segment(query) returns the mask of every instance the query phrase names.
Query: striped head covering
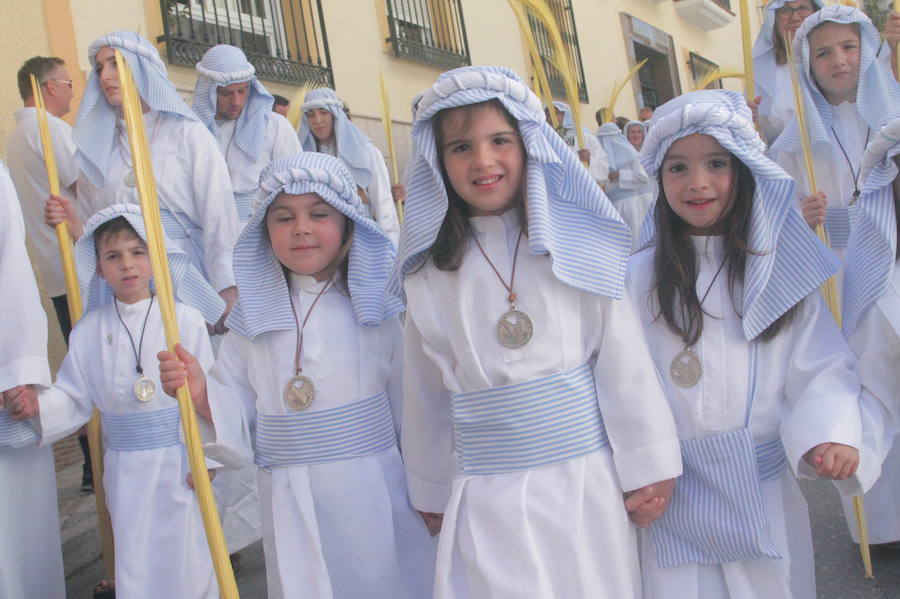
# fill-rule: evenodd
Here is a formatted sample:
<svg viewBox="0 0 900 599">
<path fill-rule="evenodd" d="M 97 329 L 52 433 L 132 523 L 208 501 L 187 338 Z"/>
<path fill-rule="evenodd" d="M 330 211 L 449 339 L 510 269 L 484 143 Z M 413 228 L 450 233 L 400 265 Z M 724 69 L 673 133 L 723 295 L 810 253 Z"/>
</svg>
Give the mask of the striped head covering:
<svg viewBox="0 0 900 599">
<path fill-rule="evenodd" d="M 94 234 L 99 226 L 117 217 L 124 217 L 146 244 L 147 238 L 140 206 L 128 204 L 114 204 L 99 211 L 90 218 L 85 225 L 83 234 L 76 243 L 74 251 L 75 264 L 82 295 L 85 300 L 85 312 L 111 303 L 115 295 L 112 289 L 98 273 Z M 176 300 L 199 310 L 207 323 L 216 323 L 225 311 L 225 303 L 197 269 L 191 264 L 189 256 L 174 242 L 167 237 L 164 241 Z"/>
<path fill-rule="evenodd" d="M 776 11 L 792 0 L 770 0 L 766 6 L 764 20 L 753 47 L 753 63 L 755 76 L 756 94 L 762 97 L 759 109 L 759 115 L 766 117 L 770 116 L 774 107 L 773 99 L 777 93 L 776 86 L 776 72 L 777 66 L 775 57 Z M 824 0 L 807 0 L 814 6 L 821 8 L 825 5 Z"/>
<path fill-rule="evenodd" d="M 615 123 L 610 122 L 604 124 L 598 129 L 597 136 L 608 158 L 610 169 L 617 171 L 626 168 L 635 160 L 639 158 L 638 153 L 627 139 L 622 131 Z"/>
<path fill-rule="evenodd" d="M 349 120 L 343 109 L 344 105 L 332 88 L 320 88 L 308 92 L 301 107 L 302 117 L 299 135 L 303 151 L 317 152 L 317 143 L 309 124 L 307 113 L 315 108 L 329 110 L 333 117 L 333 127 L 338 157 L 342 160 L 359 187 L 367 189 L 373 177 L 373 171 L 370 162 L 370 154 L 366 147 L 371 141 L 360 129 Z"/>
<path fill-rule="evenodd" d="M 249 95 L 236 123 L 234 132 L 235 144 L 255 161 L 261 157 L 264 150 L 266 126 L 271 115 L 274 98 L 258 80 L 255 76 L 255 68 L 250 64 L 242 50 L 230 45 L 221 44 L 211 47 L 196 65 L 198 74 L 192 107 L 199 118 L 218 140 L 219 132 L 216 122 L 217 88 L 237 83 L 250 82 Z"/>
<path fill-rule="evenodd" d="M 843 24 L 858 24 L 861 37 L 859 77 L 856 106 L 863 120 L 873 130 L 878 130 L 887 120 L 900 116 L 900 86 L 891 73 L 876 58 L 880 43 L 880 34 L 866 14 L 858 9 L 847 6 L 828 6 L 806 18 L 796 33 L 793 44 L 795 59 L 799 61 L 800 84 L 813 152 L 827 157 L 832 150 L 828 134 L 833 119 L 832 108 L 813 79 L 810 67 L 810 50 L 808 36 L 815 27 L 827 21 Z M 797 121 L 795 117 L 773 145 L 771 155 L 776 156 L 781 152 L 797 153 L 803 150 Z"/>
<path fill-rule="evenodd" d="M 630 248 L 630 232 L 608 199 L 572 151 L 546 121 L 540 101 L 513 71 L 502 67 L 465 67 L 443 73 L 422 99 L 413 128 L 413 155 L 408 167 L 409 177 L 405 218 L 399 245 L 399 261 L 390 289 L 399 290 L 402 276 L 411 272 L 425 260 L 446 215 L 448 199 L 435 140 L 432 119 L 439 111 L 496 99 L 516 118 L 527 156 L 525 193 L 530 250 L 534 253 L 551 254 L 553 274 L 562 282 L 586 291 L 615 298 L 623 296 L 624 272 Z"/>
<path fill-rule="evenodd" d="M 349 255 L 348 286 L 352 305 L 359 323 L 364 326 L 378 326 L 385 319 L 402 311 L 403 305 L 396 296 L 386 296 L 384 290 L 395 259 L 395 249 L 393 243 L 369 215 L 367 209 L 358 196 L 356 184 L 347 169 L 339 159 L 321 153 L 304 152 L 272 162 L 261 174 L 259 195 L 253 204 L 249 218 L 234 248 L 233 264 L 239 299 L 227 320 L 227 326 L 248 339 L 272 330 L 294 330 L 295 323 L 287 284 L 281 264 L 273 252 L 265 227 L 265 220 L 269 207 L 279 194 L 316 194 L 354 223 L 354 235 Z"/>
<path fill-rule="evenodd" d="M 765 146 L 754 128 L 750 110 L 741 94 L 728 90 L 703 90 L 679 96 L 657 109 L 641 153 L 642 161 L 650 177 L 657 177 L 667 151 L 676 140 L 694 134 L 708 134 L 749 168 L 757 185 L 752 208 L 748 245 L 755 252 L 748 254 L 744 279 L 742 328 L 747 339 L 752 340 L 788 310 L 813 291 L 838 270 L 839 260 L 818 239 L 803 219 L 795 201 L 795 181 L 765 155 Z M 656 230 L 655 206 L 650 208 L 641 233 L 641 246 L 654 238 Z"/>
<path fill-rule="evenodd" d="M 120 50 L 132 70 L 137 89 L 142 100 L 153 110 L 179 115 L 185 118 L 196 120 L 196 115 L 177 92 L 167 76 L 166 68 L 156 48 L 148 40 L 134 32 L 121 31 L 111 33 L 95 40 L 89 47 L 88 54 L 91 65 L 95 65 L 97 52 L 105 46 Z M 88 80 L 73 132 L 73 137 L 77 147 L 76 160 L 80 169 L 96 187 L 102 188 L 115 142 L 116 128 L 119 109 L 108 104 L 102 91 L 98 73 L 93 69 Z"/>
<path fill-rule="evenodd" d="M 899 174 L 894 158 L 900 154 L 900 118 L 895 118 L 879 130 L 863 155 L 861 177 L 865 182 L 858 202 L 859 208 L 858 219 L 848 244 L 844 280 L 843 333 L 848 337 L 853 334 L 863 315 L 884 293 L 891 283 L 896 259 L 897 239 L 895 202 L 892 183 Z"/>
</svg>

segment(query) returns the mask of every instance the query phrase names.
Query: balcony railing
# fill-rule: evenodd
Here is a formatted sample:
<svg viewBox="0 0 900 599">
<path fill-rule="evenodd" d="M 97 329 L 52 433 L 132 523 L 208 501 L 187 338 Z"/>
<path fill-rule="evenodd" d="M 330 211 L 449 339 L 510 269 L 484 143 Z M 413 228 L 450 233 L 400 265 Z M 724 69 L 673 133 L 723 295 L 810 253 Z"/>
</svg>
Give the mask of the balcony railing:
<svg viewBox="0 0 900 599">
<path fill-rule="evenodd" d="M 447 68 L 455 68 L 471 64 L 465 27 L 460 0 L 386 0 L 390 37 L 385 40 L 391 43 L 396 57 Z"/>
</svg>

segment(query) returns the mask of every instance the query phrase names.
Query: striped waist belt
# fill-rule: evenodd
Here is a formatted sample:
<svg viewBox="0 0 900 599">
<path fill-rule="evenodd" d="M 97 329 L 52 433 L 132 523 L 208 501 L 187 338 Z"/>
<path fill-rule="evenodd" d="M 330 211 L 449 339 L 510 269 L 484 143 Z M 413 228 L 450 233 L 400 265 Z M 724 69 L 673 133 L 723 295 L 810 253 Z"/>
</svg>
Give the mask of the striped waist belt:
<svg viewBox="0 0 900 599">
<path fill-rule="evenodd" d="M 0 449 L 10 448 L 11 449 L 16 449 L 35 444 L 41 439 L 35 430 L 33 423 L 29 420 L 21 421 L 14 421 L 10 418 L 8 410 L 4 409 L 0 409 Z"/>
<path fill-rule="evenodd" d="M 831 247 L 835 249 L 843 249 L 847 247 L 851 233 L 855 224 L 858 214 L 858 205 L 843 207 L 829 207 L 826 211 L 825 226 Z"/>
<path fill-rule="evenodd" d="M 261 467 L 271 467 L 295 465 L 306 465 L 345 460 L 377 453 L 396 446 L 397 439 L 387 393 L 383 391 L 375 395 L 340 407 L 322 410 L 306 411 L 282 415 L 257 414 L 255 438 L 255 463 Z"/>
<path fill-rule="evenodd" d="M 174 213 L 165 209 L 160 209 L 160 220 L 166 234 L 172 239 L 187 239 L 202 236 L 202 229 L 193 223 L 187 215 L 183 213 Z"/>
<path fill-rule="evenodd" d="M 609 444 L 599 409 L 592 368 L 587 364 L 571 370 L 521 383 L 452 395 L 452 416 L 459 467 L 464 474 L 491 474 L 527 470 L 567 461 L 596 451 Z"/>
<path fill-rule="evenodd" d="M 102 423 L 107 448 L 116 451 L 136 451 L 158 449 L 181 444 L 179 407 L 175 406 L 168 408 L 147 412 L 142 412 L 123 414 L 102 413 Z"/>
<path fill-rule="evenodd" d="M 253 201 L 257 198 L 257 194 L 254 190 L 253 192 L 241 193 L 234 193 L 234 198 L 240 222 L 242 223 L 246 222 L 249 218 Z"/>
</svg>

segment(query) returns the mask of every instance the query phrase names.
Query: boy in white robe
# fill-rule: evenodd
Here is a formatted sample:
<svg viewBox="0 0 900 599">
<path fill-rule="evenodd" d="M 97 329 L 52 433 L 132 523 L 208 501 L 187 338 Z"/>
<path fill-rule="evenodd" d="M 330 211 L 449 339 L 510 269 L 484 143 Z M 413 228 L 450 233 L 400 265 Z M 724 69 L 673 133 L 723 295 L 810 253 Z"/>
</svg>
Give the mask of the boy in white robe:
<svg viewBox="0 0 900 599">
<path fill-rule="evenodd" d="M 25 597 L 64 599 L 65 591 L 57 502 L 56 479 L 51 447 L 35 447 L 39 440 L 32 417 L 38 412 L 36 390 L 52 383 L 47 358 L 47 324 L 25 247 L 25 229 L 14 187 L 4 164 L 0 162 L 0 313 L 0 451 L 0 484 L 4 488 L 0 498 L 0 599 L 19 599 Z"/>
<path fill-rule="evenodd" d="M 186 477 L 191 472 L 181 434 L 177 402 L 161 392 L 156 354 L 167 346 L 158 302 L 151 290 L 152 276 L 140 209 L 133 205 L 114 205 L 100 211 L 86 223 L 84 233 L 76 245 L 76 264 L 87 311 L 72 331 L 70 347 L 53 386 L 40 394 L 40 443 L 47 446 L 87 423 L 95 407 L 101 412 L 104 437 L 104 487 L 112 525 L 115 548 L 115 588 L 118 596 L 130 599 L 168 597 L 199 599 L 219 597 L 198 504 Z M 204 319 L 218 319 L 225 305 L 174 242 L 166 241 L 176 298 L 176 311 L 182 344 L 194 351 L 205 368 L 212 364 L 212 353 Z M 196 305 L 202 312 L 180 301 Z"/>
</svg>

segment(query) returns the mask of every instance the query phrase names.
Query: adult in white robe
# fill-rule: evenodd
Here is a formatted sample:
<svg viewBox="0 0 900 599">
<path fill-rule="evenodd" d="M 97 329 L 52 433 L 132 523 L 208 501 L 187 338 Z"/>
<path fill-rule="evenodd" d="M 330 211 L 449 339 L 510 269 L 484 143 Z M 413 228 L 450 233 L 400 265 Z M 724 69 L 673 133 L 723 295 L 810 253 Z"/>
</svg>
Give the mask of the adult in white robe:
<svg viewBox="0 0 900 599">
<path fill-rule="evenodd" d="M 580 156 L 582 150 L 586 150 L 589 157 L 586 165 L 594 181 L 601 185 L 606 185 L 609 172 L 608 158 L 602 146 L 593 134 L 586 127 L 582 127 L 582 147 L 576 149 L 578 139 L 575 130 L 574 119 L 569 105 L 560 101 L 554 101 L 553 106 L 556 111 L 556 116 L 560 127 L 559 131 L 568 146 Z"/>
<path fill-rule="evenodd" d="M 609 159 L 610 179 L 606 186 L 607 195 L 633 233 L 632 249 L 636 249 L 639 231 L 649 206 L 656 199 L 655 189 L 640 161 L 640 157 L 615 123 L 604 123 L 597 132 L 597 137 Z"/>
<path fill-rule="evenodd" d="M 19 599 L 25 597 L 60 599 L 65 598 L 65 590 L 57 503 L 56 478 L 51 447 L 38 447 L 33 421 L 12 421 L 6 407 L 0 407 L 0 480 L 4 489 L 0 498 L 0 599 Z M 3 283 L 0 295 L 0 329 L 3 339 L 0 349 L 0 393 L 23 385 L 47 386 L 52 382 L 47 357 L 47 324 L 25 247 L 25 228 L 15 189 L 4 164 L 0 161 L 0 279 Z"/>
</svg>

